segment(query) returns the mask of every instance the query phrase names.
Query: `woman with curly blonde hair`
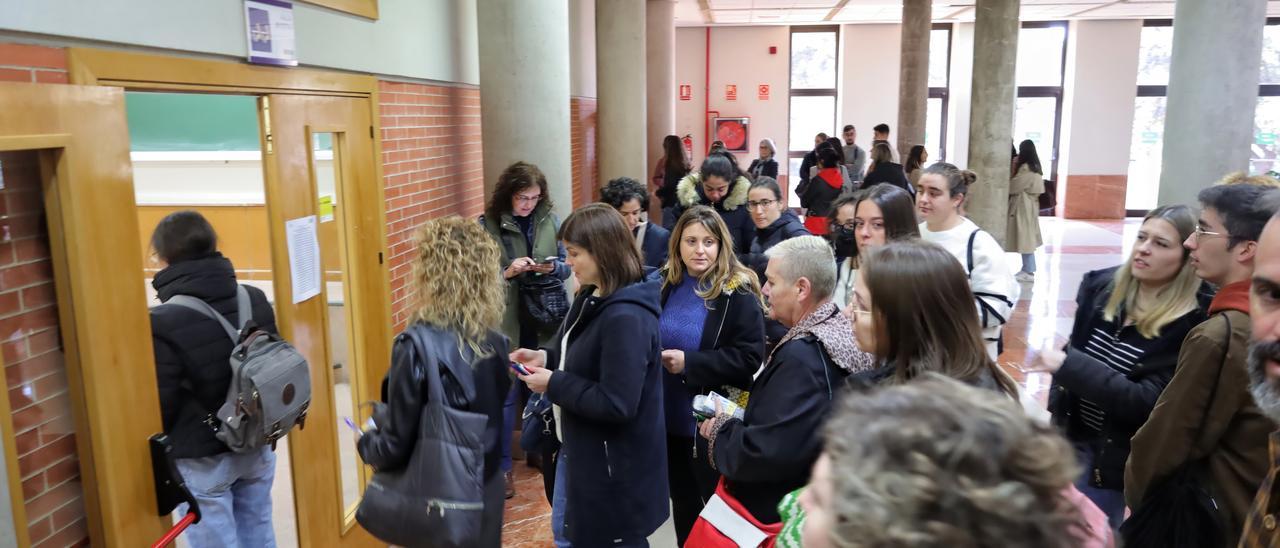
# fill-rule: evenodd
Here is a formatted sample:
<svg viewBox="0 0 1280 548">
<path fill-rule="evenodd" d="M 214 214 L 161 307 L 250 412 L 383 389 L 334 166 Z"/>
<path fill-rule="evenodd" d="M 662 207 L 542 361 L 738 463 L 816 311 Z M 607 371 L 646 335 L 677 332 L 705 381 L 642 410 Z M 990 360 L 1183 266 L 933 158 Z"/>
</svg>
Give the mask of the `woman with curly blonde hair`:
<svg viewBox="0 0 1280 548">
<path fill-rule="evenodd" d="M 1109 531 L 1100 515 L 1089 524 L 1077 508 L 1069 489 L 1078 471 L 1068 443 L 1049 426 L 1031 421 L 1013 399 L 992 397 L 990 391 L 931 372 L 910 383 L 886 387 L 866 395 L 844 398 L 826 426 L 826 447 L 799 502 L 807 516 L 800 536 L 806 548 L 851 547 L 957 547 L 1048 548 L 1108 545 Z"/>
<path fill-rule="evenodd" d="M 504 310 L 505 288 L 498 271 L 493 268 L 500 256 L 497 245 L 480 224 L 454 216 L 428 221 L 418 230 L 414 277 L 416 308 L 411 323 L 394 342 L 391 366 L 382 384 L 382 403 L 374 411 L 375 427 L 359 438 L 358 449 L 363 461 L 380 471 L 403 468 L 408 463 L 418 441 L 420 416 L 427 401 L 425 368 L 439 365 L 449 406 L 487 415 L 483 471 L 484 503 L 481 534 L 475 546 L 500 547 L 505 478 L 500 472 L 501 449 L 498 444 L 503 421 L 503 402 L 511 383 L 507 370 L 508 340 L 492 328 L 500 324 Z M 458 378 L 470 373 L 476 394 L 468 402 Z M 428 341 L 427 348 L 415 347 L 414 337 Z"/>
<path fill-rule="evenodd" d="M 663 270 L 662 311 L 659 321 L 662 345 L 664 405 L 667 437 L 668 476 L 677 540 L 683 545 L 704 503 L 714 492 L 719 475 L 710 466 L 706 458 L 706 440 L 695 436 L 692 400 L 695 395 L 715 391 L 723 395 L 749 390 L 755 373 L 762 363 L 765 350 L 765 328 L 760 285 L 755 273 L 740 262 L 735 254 L 727 225 L 712 207 L 694 206 L 683 214 L 675 224 L 669 244 L 668 261 Z"/>
</svg>

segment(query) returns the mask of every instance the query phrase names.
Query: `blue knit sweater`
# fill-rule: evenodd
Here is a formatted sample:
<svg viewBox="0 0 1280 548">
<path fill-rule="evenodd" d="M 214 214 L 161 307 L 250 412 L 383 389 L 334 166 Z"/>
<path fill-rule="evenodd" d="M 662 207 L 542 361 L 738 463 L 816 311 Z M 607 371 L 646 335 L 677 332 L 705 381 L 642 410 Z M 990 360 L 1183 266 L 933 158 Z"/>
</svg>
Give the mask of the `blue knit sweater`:
<svg viewBox="0 0 1280 548">
<path fill-rule="evenodd" d="M 699 351 L 708 311 L 706 303 L 695 291 L 698 283 L 696 279 L 686 273 L 684 279 L 671 291 L 660 316 L 660 332 L 663 350 Z M 663 377 L 665 415 L 668 436 L 693 437 L 695 430 L 695 422 L 692 415 L 692 394 L 685 387 L 683 375 L 672 375 L 664 370 Z"/>
</svg>

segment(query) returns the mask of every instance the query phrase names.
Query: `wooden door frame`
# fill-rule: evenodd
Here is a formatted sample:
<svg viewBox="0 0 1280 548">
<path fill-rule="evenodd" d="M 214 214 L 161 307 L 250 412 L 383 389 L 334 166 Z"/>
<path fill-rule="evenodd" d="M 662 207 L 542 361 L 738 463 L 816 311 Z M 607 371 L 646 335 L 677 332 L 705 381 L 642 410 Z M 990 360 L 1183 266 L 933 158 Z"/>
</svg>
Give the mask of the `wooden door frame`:
<svg viewBox="0 0 1280 548">
<path fill-rule="evenodd" d="M 389 267 L 383 258 L 388 257 L 384 192 L 378 83 L 374 76 L 320 70 L 255 66 L 241 63 L 142 53 L 83 48 L 68 48 L 70 82 L 74 84 L 116 86 L 131 90 L 268 95 L 304 95 L 342 97 L 367 100 L 371 130 L 372 157 L 367 159 L 372 166 L 374 181 L 361 183 L 377 186 L 369 190 L 380 199 L 371 200 L 377 209 L 360 212 L 346 211 L 347 215 L 362 213 L 366 223 L 370 216 L 375 216 L 379 228 L 375 242 L 359 242 L 363 252 L 376 248 L 380 259 L 380 268 L 372 280 L 362 271 L 359 283 L 367 292 L 373 288 L 379 301 L 373 303 L 372 309 L 386 311 L 379 325 L 366 325 L 370 333 L 385 333 L 387 363 L 364 363 L 364 378 L 380 378 L 389 366 L 392 327 Z M 278 317 L 281 334 L 287 339 L 293 338 L 293 307 L 282 307 L 291 309 Z M 288 283 L 276 283 L 274 289 L 277 305 L 292 303 Z M 286 272 L 280 267 L 288 265 L 287 250 L 273 248 L 274 264 L 278 272 Z M 267 152 L 273 144 L 266 139 L 268 126 L 260 119 L 260 129 L 263 135 L 264 171 L 267 165 Z M 322 375 L 313 375 L 313 387 L 329 380 L 331 371 Z M 305 543 L 304 516 L 298 516 L 299 541 Z M 295 463 L 308 457 L 291 450 L 290 459 Z M 269 200 L 267 206 L 269 220 L 279 219 Z M 353 349 L 368 342 L 358 338 L 351 341 Z M 329 543 L 324 539 L 311 539 L 323 546 Z M 273 177 L 269 169 L 263 177 Z M 333 389 L 326 386 L 325 395 Z"/>
<path fill-rule="evenodd" d="M 161 429 L 154 371 L 130 366 L 139 355 L 153 358 L 144 288 L 129 272 L 134 272 L 142 258 L 140 248 L 114 245 L 139 238 L 136 219 L 120 218 L 134 197 L 127 139 L 117 139 L 109 132 L 126 124 L 122 89 L 30 84 L 1 84 L 0 92 L 17 103 L 9 115 L 0 114 L 7 136 L 0 139 L 0 151 L 34 150 L 38 157 L 70 405 L 72 409 L 88 533 L 92 543 L 104 545 L 143 545 L 152 543 L 168 526 L 156 512 L 155 492 L 151 482 L 130 481 L 135 477 L 151 477 L 148 437 Z M 12 482 L 17 464 L 11 417 L 1 420 L 9 475 Z M 21 542 L 30 542 L 19 482 L 14 511 Z M 44 107 L 34 117 L 21 114 L 32 105 Z M 107 473 L 108 463 L 125 474 Z"/>
</svg>

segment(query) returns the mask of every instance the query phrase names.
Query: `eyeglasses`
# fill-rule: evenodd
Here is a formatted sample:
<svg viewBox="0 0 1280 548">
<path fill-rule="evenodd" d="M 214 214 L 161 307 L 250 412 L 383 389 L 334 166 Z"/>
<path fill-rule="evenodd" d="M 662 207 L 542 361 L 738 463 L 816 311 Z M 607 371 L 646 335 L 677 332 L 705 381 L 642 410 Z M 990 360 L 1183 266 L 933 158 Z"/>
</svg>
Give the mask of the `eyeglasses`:
<svg viewBox="0 0 1280 548">
<path fill-rule="evenodd" d="M 851 221 L 844 223 L 833 223 L 837 227 L 841 227 L 847 230 L 854 231 L 859 227 L 856 221 Z"/>
<path fill-rule="evenodd" d="M 1229 235 L 1224 233 L 1209 231 L 1204 230 L 1201 225 L 1197 224 L 1195 228 L 1195 234 L 1197 238 L 1212 237 L 1229 237 Z"/>
<path fill-rule="evenodd" d="M 524 203 L 535 203 L 541 201 L 541 195 L 530 196 L 522 195 L 516 195 L 515 197 L 516 201 Z"/>
<path fill-rule="evenodd" d="M 747 204 L 750 209 L 754 210 L 762 207 L 767 208 L 771 207 L 778 202 L 777 200 L 767 199 L 766 200 L 754 201 L 748 201 Z"/>
</svg>

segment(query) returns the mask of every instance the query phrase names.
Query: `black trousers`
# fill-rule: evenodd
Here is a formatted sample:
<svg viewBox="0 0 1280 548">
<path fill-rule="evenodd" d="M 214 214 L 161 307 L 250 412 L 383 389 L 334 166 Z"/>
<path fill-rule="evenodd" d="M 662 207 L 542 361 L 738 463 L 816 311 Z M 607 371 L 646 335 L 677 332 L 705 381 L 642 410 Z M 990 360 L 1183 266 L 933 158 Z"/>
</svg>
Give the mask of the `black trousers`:
<svg viewBox="0 0 1280 548">
<path fill-rule="evenodd" d="M 696 435 L 692 438 L 680 436 L 668 436 L 667 440 L 669 489 L 673 510 L 673 519 L 679 546 L 684 545 L 697 517 L 714 491 L 720 475 L 711 468 L 707 456 L 707 441 Z"/>
</svg>

